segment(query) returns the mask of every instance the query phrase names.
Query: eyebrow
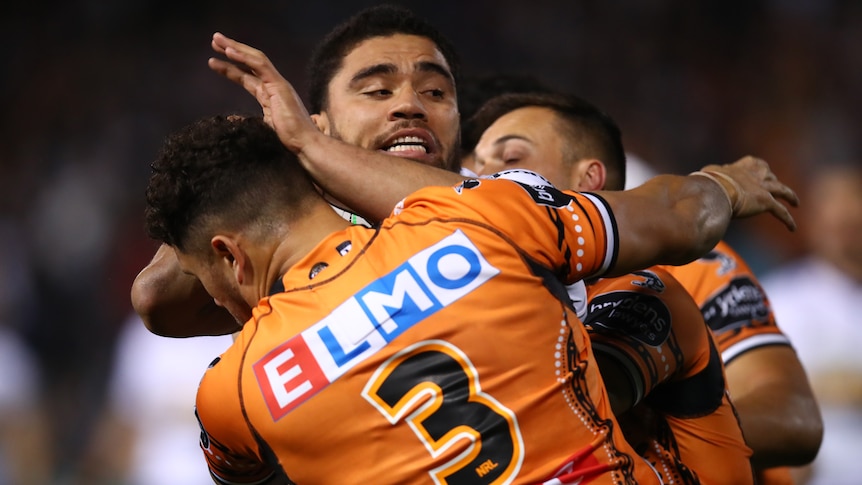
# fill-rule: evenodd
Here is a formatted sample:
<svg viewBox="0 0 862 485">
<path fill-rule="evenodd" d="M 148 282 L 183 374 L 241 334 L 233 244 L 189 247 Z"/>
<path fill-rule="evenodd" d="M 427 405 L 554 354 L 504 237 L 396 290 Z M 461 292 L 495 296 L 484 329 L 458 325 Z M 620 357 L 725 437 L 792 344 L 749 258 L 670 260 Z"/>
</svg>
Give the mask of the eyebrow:
<svg viewBox="0 0 862 485">
<path fill-rule="evenodd" d="M 380 63 L 363 68 L 351 77 L 349 84 L 352 86 L 361 81 L 370 77 L 397 73 L 398 69 L 396 65 L 391 63 Z M 445 77 L 448 81 L 454 85 L 454 80 L 451 72 L 439 63 L 427 61 L 420 61 L 415 66 L 414 71 L 419 72 L 424 72 L 435 73 Z"/>
<path fill-rule="evenodd" d="M 521 140 L 531 144 L 534 142 L 525 136 L 516 134 L 511 134 L 509 135 L 505 135 L 498 138 L 494 140 L 493 145 L 497 146 L 501 145 L 510 140 Z"/>
</svg>

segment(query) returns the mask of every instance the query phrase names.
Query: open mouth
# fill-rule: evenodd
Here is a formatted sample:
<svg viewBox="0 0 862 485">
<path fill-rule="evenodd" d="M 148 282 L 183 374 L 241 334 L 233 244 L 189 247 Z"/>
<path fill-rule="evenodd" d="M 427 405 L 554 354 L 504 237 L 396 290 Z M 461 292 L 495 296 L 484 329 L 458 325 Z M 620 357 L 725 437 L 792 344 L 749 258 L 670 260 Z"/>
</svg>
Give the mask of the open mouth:
<svg viewBox="0 0 862 485">
<path fill-rule="evenodd" d="M 389 145 L 383 148 L 383 150 L 390 153 L 409 152 L 421 151 L 423 153 L 428 153 L 429 151 L 427 142 L 423 139 L 417 136 L 403 136 L 396 139 Z"/>
</svg>

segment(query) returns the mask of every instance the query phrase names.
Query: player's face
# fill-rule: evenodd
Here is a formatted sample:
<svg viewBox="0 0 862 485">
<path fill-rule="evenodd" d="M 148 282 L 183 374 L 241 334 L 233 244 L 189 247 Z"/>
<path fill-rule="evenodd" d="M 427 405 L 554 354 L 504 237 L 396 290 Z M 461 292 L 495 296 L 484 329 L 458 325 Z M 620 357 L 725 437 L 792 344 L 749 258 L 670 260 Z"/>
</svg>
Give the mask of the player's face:
<svg viewBox="0 0 862 485">
<path fill-rule="evenodd" d="M 509 169 L 520 168 L 534 171 L 541 174 L 559 188 L 569 189 L 571 184 L 573 165 L 565 161 L 564 141 L 556 127 L 559 122 L 557 115 L 550 109 L 542 107 L 526 107 L 514 110 L 500 117 L 485 130 L 475 148 L 474 155 L 474 168 L 479 175 L 487 175 Z"/>
<path fill-rule="evenodd" d="M 862 268 L 862 173 L 848 170 L 838 170 L 833 173 L 821 174 L 813 187 L 812 192 L 818 195 L 806 205 L 807 224 L 807 232 L 811 246 L 818 252 L 834 262 L 851 267 Z"/>
<path fill-rule="evenodd" d="M 213 299 L 216 304 L 223 307 L 240 323 L 244 323 L 252 317 L 251 306 L 243 297 L 230 265 L 221 260 L 214 264 L 208 261 L 202 261 L 198 258 L 176 251 L 179 265 L 183 272 L 193 275 L 199 279 L 207 292 Z"/>
<path fill-rule="evenodd" d="M 448 64 L 433 42 L 423 37 L 398 34 L 386 37 L 374 37 L 362 42 L 344 58 L 342 67 L 329 84 L 327 105 L 320 115 L 318 123 L 326 133 L 354 145 L 416 160 L 434 166 L 455 169 L 459 131 L 459 117 L 454 83 Z"/>
</svg>

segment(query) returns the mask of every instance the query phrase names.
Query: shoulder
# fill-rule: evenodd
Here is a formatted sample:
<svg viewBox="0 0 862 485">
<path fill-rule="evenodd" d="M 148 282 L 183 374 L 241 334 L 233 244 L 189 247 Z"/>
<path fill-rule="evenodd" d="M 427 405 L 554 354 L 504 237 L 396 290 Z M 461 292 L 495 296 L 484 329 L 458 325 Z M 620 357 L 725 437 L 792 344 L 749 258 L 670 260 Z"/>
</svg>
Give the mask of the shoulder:
<svg viewBox="0 0 862 485">
<path fill-rule="evenodd" d="M 507 214 L 511 217 L 515 217 L 519 214 L 538 211 L 537 207 L 550 207 L 558 209 L 569 206 L 575 197 L 574 193 L 561 191 L 555 187 L 546 179 L 537 173 L 525 170 L 509 170 L 486 177 L 468 178 L 451 187 L 432 186 L 420 189 L 404 199 L 395 207 L 394 215 L 401 215 L 407 210 L 436 207 L 441 215 L 461 215 L 461 213 L 470 213 L 481 218 L 485 216 L 495 217 Z M 599 201 L 599 197 L 594 197 L 595 201 Z M 528 204 L 531 199 L 535 204 Z"/>
</svg>

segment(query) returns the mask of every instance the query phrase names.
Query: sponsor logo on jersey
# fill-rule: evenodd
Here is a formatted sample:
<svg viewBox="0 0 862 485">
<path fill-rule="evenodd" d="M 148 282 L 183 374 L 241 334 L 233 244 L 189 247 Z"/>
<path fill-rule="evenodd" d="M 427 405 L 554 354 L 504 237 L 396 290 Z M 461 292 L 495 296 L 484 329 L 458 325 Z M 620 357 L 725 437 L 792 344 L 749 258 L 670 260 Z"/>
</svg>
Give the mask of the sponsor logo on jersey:
<svg viewBox="0 0 862 485">
<path fill-rule="evenodd" d="M 361 362 L 373 355 L 408 329 L 468 294 L 499 273 L 460 230 L 417 253 L 386 275 L 370 283 L 334 309 L 329 315 L 271 351 L 253 365 L 258 383 L 274 420 L 278 420 Z"/>
<path fill-rule="evenodd" d="M 655 273 L 648 271 L 637 271 L 633 273 L 643 278 L 642 280 L 632 280 L 630 284 L 637 286 L 648 288 L 658 293 L 664 292 L 665 288 L 665 284 Z"/>
<path fill-rule="evenodd" d="M 348 240 L 344 241 L 336 246 L 336 251 L 337 251 L 339 255 L 344 256 L 348 254 L 351 250 L 352 248 L 352 241 Z"/>
<path fill-rule="evenodd" d="M 520 169 L 509 169 L 494 174 L 489 177 L 491 179 L 503 179 L 515 181 L 524 184 L 532 186 L 552 186 L 551 182 L 543 176 L 536 172 L 530 170 Z"/>
<path fill-rule="evenodd" d="M 732 280 L 717 294 L 702 305 L 701 309 L 708 326 L 714 330 L 729 330 L 746 324 L 750 321 L 764 321 L 768 319 L 769 308 L 765 300 L 764 294 L 760 287 L 749 277 L 741 276 Z"/>
<path fill-rule="evenodd" d="M 654 296 L 630 291 L 615 291 L 599 295 L 590 301 L 588 307 L 588 315 L 585 323 L 599 333 L 620 332 L 645 344 L 653 346 L 658 346 L 665 342 L 670 334 L 671 324 L 671 316 L 669 310 L 662 300 Z"/>
<path fill-rule="evenodd" d="M 520 186 L 526 190 L 537 204 L 557 208 L 562 208 L 567 206 L 571 202 L 572 197 L 549 185 L 545 186 L 535 186 L 517 182 Z"/>
<path fill-rule="evenodd" d="M 714 250 L 698 260 L 707 263 L 718 262 L 718 267 L 716 270 L 716 274 L 720 276 L 723 275 L 736 268 L 736 263 L 735 259 L 724 253 L 723 253 Z"/>
<path fill-rule="evenodd" d="M 573 198 L 565 194 L 556 188 L 545 178 L 539 174 L 528 170 L 518 169 L 502 171 L 492 175 L 490 179 L 503 179 L 513 181 L 526 190 L 537 204 L 544 205 L 556 208 L 561 208 L 567 206 Z"/>
<path fill-rule="evenodd" d="M 327 262 L 320 262 L 313 265 L 309 272 L 308 279 L 314 279 L 318 274 L 329 266 Z"/>
<path fill-rule="evenodd" d="M 461 194 L 464 190 L 468 190 L 473 189 L 481 185 L 480 180 L 474 179 L 468 179 L 459 184 L 455 188 L 456 193 Z"/>
</svg>

